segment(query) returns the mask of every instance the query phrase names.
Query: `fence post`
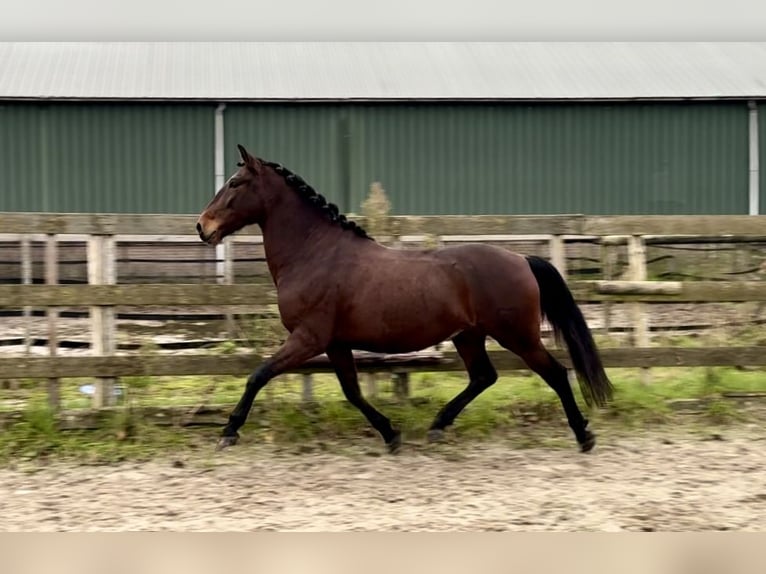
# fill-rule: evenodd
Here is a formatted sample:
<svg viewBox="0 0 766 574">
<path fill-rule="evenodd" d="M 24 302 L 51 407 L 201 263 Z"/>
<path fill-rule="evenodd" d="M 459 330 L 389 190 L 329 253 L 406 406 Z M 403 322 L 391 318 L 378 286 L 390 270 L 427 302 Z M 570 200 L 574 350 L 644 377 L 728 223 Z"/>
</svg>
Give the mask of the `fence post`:
<svg viewBox="0 0 766 574">
<path fill-rule="evenodd" d="M 32 284 L 32 267 L 31 244 L 29 237 L 25 235 L 21 239 L 20 245 L 22 284 L 27 285 Z M 25 354 L 28 355 L 31 349 L 31 331 L 30 327 L 31 317 L 31 307 L 27 306 L 23 307 L 24 325 L 24 340 Z"/>
<path fill-rule="evenodd" d="M 312 402 L 314 401 L 313 388 L 313 378 L 310 373 L 302 374 L 302 401 L 305 403 Z"/>
<path fill-rule="evenodd" d="M 32 282 L 31 247 L 29 236 L 23 235 L 20 241 L 21 271 L 22 284 L 29 286 Z M 31 336 L 31 306 L 23 306 L 24 328 L 24 355 L 30 355 L 32 341 Z M 19 388 L 19 380 L 14 379 L 7 381 L 0 381 L 0 388 L 9 388 L 15 390 Z"/>
<path fill-rule="evenodd" d="M 565 245 L 562 235 L 552 235 L 549 242 L 550 254 L 551 262 L 565 279 L 567 278 L 566 254 Z"/>
<path fill-rule="evenodd" d="M 114 249 L 115 244 L 113 235 L 93 235 L 88 238 L 88 284 L 97 285 L 116 284 L 115 254 Z M 92 354 L 98 356 L 106 356 L 113 355 L 115 351 L 114 312 L 113 307 L 101 306 L 92 306 L 90 310 L 92 345 Z M 96 381 L 93 399 L 93 408 L 99 408 L 113 405 L 115 401 L 115 385 L 116 379 L 112 377 L 102 377 Z"/>
<path fill-rule="evenodd" d="M 632 280 L 637 281 L 647 281 L 646 254 L 645 244 L 641 236 L 633 235 L 629 237 L 628 244 L 629 271 Z M 644 304 L 640 303 L 633 303 L 632 305 L 634 328 L 634 346 L 639 347 L 645 347 L 649 346 L 649 332 L 648 317 L 646 313 Z M 650 381 L 650 373 L 649 368 L 643 368 L 641 372 L 642 381 L 647 385 Z"/>
<path fill-rule="evenodd" d="M 377 397 L 377 382 L 378 374 L 374 372 L 366 373 L 366 393 L 369 398 L 373 398 Z"/>
<path fill-rule="evenodd" d="M 223 251 L 222 274 L 218 276 L 218 282 L 228 285 L 232 285 L 235 281 L 234 264 L 234 243 L 233 238 L 227 237 L 223 243 Z M 226 328 L 229 338 L 234 339 L 236 336 L 234 317 L 233 313 L 227 309 L 225 317 Z"/>
<path fill-rule="evenodd" d="M 399 399 L 404 399 L 408 397 L 410 393 L 409 378 L 409 373 L 407 372 L 398 371 L 393 373 L 394 383 L 394 395 Z"/>
<path fill-rule="evenodd" d="M 48 234 L 46 238 L 45 259 L 45 280 L 47 285 L 54 285 L 58 283 L 58 267 L 57 236 L 54 234 Z M 49 307 L 46 312 L 48 325 L 48 338 L 49 356 L 56 357 L 58 348 L 57 327 L 58 308 L 54 307 Z M 59 379 L 55 378 L 49 378 L 47 384 L 47 391 L 49 404 L 54 411 L 60 410 L 60 398 Z"/>
<path fill-rule="evenodd" d="M 615 270 L 614 258 L 615 250 L 610 240 L 606 237 L 602 237 L 601 246 L 602 279 L 606 280 L 611 280 L 614 278 Z M 610 333 L 611 325 L 611 302 L 607 301 L 602 301 L 603 321 L 603 328 L 604 334 L 608 337 Z"/>
</svg>

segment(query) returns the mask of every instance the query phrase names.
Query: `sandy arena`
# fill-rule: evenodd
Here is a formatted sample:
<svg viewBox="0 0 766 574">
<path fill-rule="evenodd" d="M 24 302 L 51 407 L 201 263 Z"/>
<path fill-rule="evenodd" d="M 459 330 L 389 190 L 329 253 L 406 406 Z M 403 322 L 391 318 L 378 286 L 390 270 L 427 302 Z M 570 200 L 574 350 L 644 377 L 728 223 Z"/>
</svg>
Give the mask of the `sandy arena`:
<svg viewBox="0 0 766 574">
<path fill-rule="evenodd" d="M 591 455 L 581 455 L 575 449 L 541 448 L 519 450 L 503 444 L 446 446 L 441 450 L 408 444 L 398 456 L 385 455 L 369 442 L 341 454 L 317 451 L 291 455 L 266 445 L 243 444 L 222 453 L 178 454 L 178 458 L 148 463 L 124 463 L 112 466 L 77 466 L 57 462 L 31 471 L 0 469 L 0 525 L 3 531 L 128 531 L 151 530 L 198 531 L 344 531 L 348 530 L 399 531 L 497 530 L 596 531 L 643 530 L 686 531 L 717 530 L 766 531 L 766 433 L 755 426 L 714 434 L 679 434 L 677 438 L 606 439 Z"/>
</svg>

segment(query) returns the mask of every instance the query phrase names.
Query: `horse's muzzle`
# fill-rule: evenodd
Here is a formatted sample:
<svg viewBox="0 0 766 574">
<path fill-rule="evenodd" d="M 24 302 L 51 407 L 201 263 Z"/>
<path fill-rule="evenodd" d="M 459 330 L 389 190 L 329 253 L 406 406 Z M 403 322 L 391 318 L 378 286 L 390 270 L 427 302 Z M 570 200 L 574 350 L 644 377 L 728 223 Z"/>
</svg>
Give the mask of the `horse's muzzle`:
<svg viewBox="0 0 766 574">
<path fill-rule="evenodd" d="M 196 225 L 196 230 L 199 236 L 202 241 L 208 244 L 214 245 L 219 242 L 216 239 L 218 234 L 217 229 L 207 234 L 200 221 L 198 221 Z"/>
</svg>

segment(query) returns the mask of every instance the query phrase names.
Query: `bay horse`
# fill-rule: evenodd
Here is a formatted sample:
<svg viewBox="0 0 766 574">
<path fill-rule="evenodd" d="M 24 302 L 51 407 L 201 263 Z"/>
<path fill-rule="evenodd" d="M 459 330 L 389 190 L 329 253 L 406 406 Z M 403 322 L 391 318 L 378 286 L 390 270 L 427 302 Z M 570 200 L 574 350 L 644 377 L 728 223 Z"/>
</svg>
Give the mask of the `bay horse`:
<svg viewBox="0 0 766 574">
<path fill-rule="evenodd" d="M 268 269 L 276 287 L 280 317 L 289 334 L 280 348 L 248 377 L 242 397 L 231 413 L 216 447 L 218 451 L 236 443 L 259 390 L 275 377 L 324 352 L 331 363 L 347 400 L 357 408 L 380 434 L 392 454 L 401 447 L 401 432 L 362 396 L 352 350 L 395 354 L 418 351 L 451 339 L 468 372 L 469 384 L 440 410 L 430 426 L 427 438 L 435 442 L 470 402 L 498 380 L 484 345 L 488 336 L 518 356 L 556 392 L 582 453 L 595 447 L 595 436 L 577 405 L 565 367 L 548 352 L 541 339 L 541 321 L 547 317 L 556 337 L 565 341 L 587 405 L 605 406 L 613 392 L 588 326 L 567 285 L 555 267 L 542 258 L 517 254 L 502 248 L 477 243 L 426 250 L 393 249 L 379 244 L 298 176 L 279 164 L 254 157 L 240 144 L 238 168 L 199 215 L 196 229 L 201 240 L 213 246 L 247 225 L 256 224 L 261 228 Z"/>
</svg>

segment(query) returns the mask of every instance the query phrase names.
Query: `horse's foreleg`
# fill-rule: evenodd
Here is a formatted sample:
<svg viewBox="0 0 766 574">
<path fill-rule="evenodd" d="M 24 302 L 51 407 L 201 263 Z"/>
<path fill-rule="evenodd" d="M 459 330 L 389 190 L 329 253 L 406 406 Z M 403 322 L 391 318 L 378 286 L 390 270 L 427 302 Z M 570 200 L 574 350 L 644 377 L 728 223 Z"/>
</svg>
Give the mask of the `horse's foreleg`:
<svg viewBox="0 0 766 574">
<path fill-rule="evenodd" d="M 322 353 L 323 345 L 309 332 L 305 330 L 295 330 L 289 336 L 283 345 L 253 373 L 248 378 L 245 389 L 242 396 L 230 415 L 228 423 L 224 428 L 216 450 L 220 450 L 236 443 L 239 437 L 237 430 L 243 426 L 252 407 L 253 402 L 258 392 L 272 379 L 290 369 L 299 366 L 313 357 Z"/>
</svg>

